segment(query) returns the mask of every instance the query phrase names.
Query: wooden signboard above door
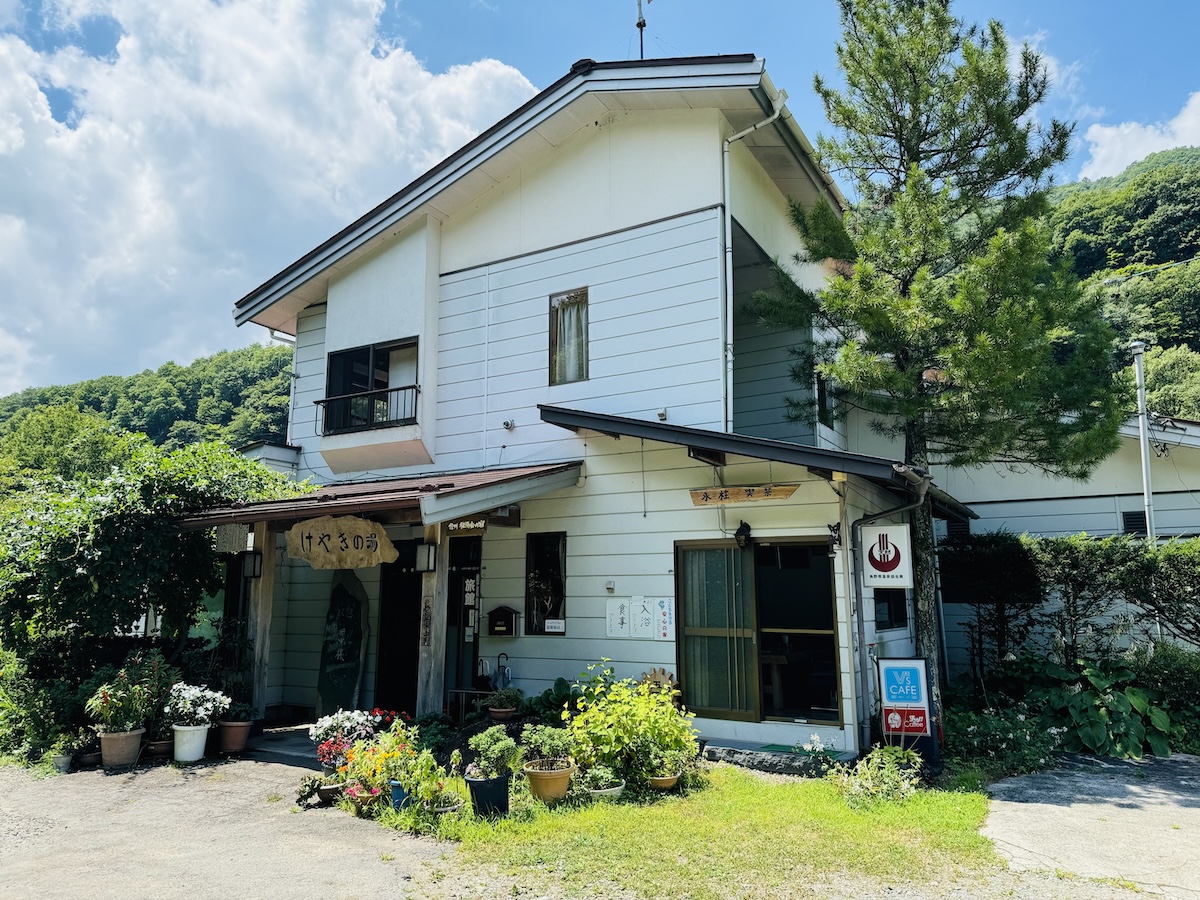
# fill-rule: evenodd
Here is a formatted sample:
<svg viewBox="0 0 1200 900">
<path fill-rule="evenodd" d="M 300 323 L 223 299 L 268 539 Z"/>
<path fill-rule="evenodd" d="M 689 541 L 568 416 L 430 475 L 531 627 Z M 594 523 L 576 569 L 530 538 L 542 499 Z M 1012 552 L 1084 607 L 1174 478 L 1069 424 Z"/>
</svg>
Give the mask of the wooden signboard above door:
<svg viewBox="0 0 1200 900">
<path fill-rule="evenodd" d="M 770 485 L 731 487 L 718 487 L 690 490 L 693 506 L 702 506 L 789 499 L 799 486 L 800 485 Z"/>
<path fill-rule="evenodd" d="M 387 536 L 382 525 L 368 520 L 352 516 L 338 517 L 325 516 L 298 523 L 286 532 L 287 551 L 290 558 L 306 560 L 315 569 L 343 569 L 366 568 L 395 561 L 399 553 Z"/>
</svg>

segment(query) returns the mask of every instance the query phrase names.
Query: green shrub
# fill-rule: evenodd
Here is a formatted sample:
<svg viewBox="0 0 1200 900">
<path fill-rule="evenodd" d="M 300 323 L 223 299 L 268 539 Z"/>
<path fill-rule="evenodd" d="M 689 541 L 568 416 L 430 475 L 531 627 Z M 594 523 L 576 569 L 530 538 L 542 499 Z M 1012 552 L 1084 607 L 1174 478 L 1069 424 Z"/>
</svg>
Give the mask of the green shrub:
<svg viewBox="0 0 1200 900">
<path fill-rule="evenodd" d="M 886 803 L 901 802 L 915 793 L 920 783 L 918 772 L 915 768 L 902 762 L 902 756 L 878 746 L 852 766 L 836 765 L 826 776 L 853 809 L 864 809 Z"/>
<path fill-rule="evenodd" d="M 1147 749 L 1159 756 L 1169 756 L 1170 716 L 1160 705 L 1162 692 L 1135 684 L 1135 672 L 1117 662 L 1104 660 L 1092 663 L 1080 662 L 1080 672 L 1073 672 L 1052 663 L 1044 664 L 1039 682 L 1030 691 L 1029 702 L 1044 704 L 1042 724 L 1064 728 L 1063 749 L 1072 752 L 1091 752 L 1097 755 L 1140 759 Z"/>
<path fill-rule="evenodd" d="M 567 729 L 544 724 L 528 725 L 522 730 L 521 741 L 526 749 L 526 756 L 530 759 L 561 759 L 571 756 L 573 749 L 571 736 Z"/>
<path fill-rule="evenodd" d="M 467 775 L 474 778 L 493 778 L 508 774 L 516 770 L 520 765 L 522 753 L 515 740 L 507 734 L 506 728 L 502 725 L 495 725 L 471 737 L 468 741 L 468 747 L 476 754 L 476 758 L 467 768 Z"/>
<path fill-rule="evenodd" d="M 428 749 L 436 756 L 440 756 L 450 744 L 457 732 L 451 717 L 445 714 L 436 712 L 431 712 L 420 715 L 414 722 L 418 730 L 420 748 Z"/>
<path fill-rule="evenodd" d="M 561 722 L 564 710 L 574 713 L 578 710 L 576 704 L 581 692 L 579 685 L 568 682 L 565 678 L 559 677 L 555 681 L 552 687 L 548 688 L 539 695 L 530 699 L 530 705 L 546 724 L 554 725 Z"/>
<path fill-rule="evenodd" d="M 581 679 L 577 716 L 564 709 L 563 716 L 574 744 L 575 760 L 584 769 L 604 764 L 635 785 L 644 784 L 663 767 L 696 758 L 698 750 L 693 722 L 694 714 L 675 708 L 675 692 L 654 683 L 615 678 L 613 670 L 606 661 L 588 667 L 592 675 Z"/>
<path fill-rule="evenodd" d="M 1130 653 L 1127 658 L 1130 667 L 1136 674 L 1137 684 L 1161 693 L 1164 705 L 1171 717 L 1171 749 L 1177 752 L 1200 754 L 1200 652 L 1169 643 L 1160 642 L 1152 648 L 1140 648 Z"/>
<path fill-rule="evenodd" d="M 1044 725 L 1036 712 L 1032 712 L 1024 703 L 1017 702 L 1010 705 L 978 711 L 948 707 L 944 711 L 945 756 L 955 761 L 955 768 L 977 767 L 990 779 L 1040 771 L 1054 766 L 1052 754 L 1061 744 L 1062 728 Z"/>
</svg>

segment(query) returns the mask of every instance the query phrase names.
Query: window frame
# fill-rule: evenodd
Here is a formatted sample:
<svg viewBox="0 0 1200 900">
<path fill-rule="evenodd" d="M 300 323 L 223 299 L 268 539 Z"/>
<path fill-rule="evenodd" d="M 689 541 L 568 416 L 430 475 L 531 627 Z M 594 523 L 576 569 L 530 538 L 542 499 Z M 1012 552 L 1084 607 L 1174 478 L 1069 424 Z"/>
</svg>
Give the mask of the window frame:
<svg viewBox="0 0 1200 900">
<path fill-rule="evenodd" d="M 874 588 L 873 601 L 875 608 L 875 627 L 876 631 L 908 629 L 911 618 L 909 614 L 909 590 L 902 588 Z M 886 606 L 888 616 L 882 623 L 879 616 L 881 600 Z M 903 613 L 903 621 L 897 621 L 896 611 L 900 609 Z"/>
<path fill-rule="evenodd" d="M 584 286 L 551 294 L 548 299 L 549 317 L 549 338 L 548 381 L 551 386 L 575 383 L 589 380 L 590 374 L 589 332 L 590 328 L 590 301 L 589 288 Z M 559 350 L 560 308 L 574 297 L 581 297 L 581 304 L 584 309 L 582 343 L 582 371 L 573 377 L 558 377 L 556 362 Z"/>
<path fill-rule="evenodd" d="M 564 530 L 551 532 L 530 532 L 526 536 L 525 573 L 524 585 L 525 605 L 525 621 L 524 634 L 528 636 L 565 636 L 566 606 L 565 582 L 566 578 L 567 534 Z M 539 612 L 533 588 L 536 579 L 541 580 L 544 578 L 548 598 L 542 602 L 547 606 L 544 613 Z M 546 631 L 545 621 L 549 619 L 563 620 L 564 631 Z M 548 545 L 553 541 L 557 541 L 557 553 Z M 543 563 L 551 570 L 543 576 Z M 545 542 L 546 546 L 538 549 L 539 542 Z"/>
<path fill-rule="evenodd" d="M 321 434 L 339 434 L 416 423 L 416 397 L 420 391 L 417 377 L 420 371 L 419 337 L 410 337 L 334 350 L 326 352 L 326 378 L 325 397 L 316 403 L 322 408 L 319 424 Z M 389 358 L 386 386 L 381 387 L 376 384 L 380 361 L 396 351 L 413 348 L 414 380 L 412 384 L 393 384 Z M 334 393 L 333 387 L 336 376 L 344 383 L 353 381 L 353 372 L 346 374 L 346 366 L 352 365 L 347 358 L 361 354 L 366 351 L 366 379 L 369 383 L 366 387 Z M 397 416 L 385 415 L 377 421 L 375 414 L 377 402 L 383 402 L 385 410 L 391 411 L 388 393 L 411 388 L 412 396 L 406 406 L 411 406 L 411 415 Z M 360 422 L 354 422 L 353 407 L 347 407 L 346 424 L 330 424 L 339 418 L 333 411 L 335 401 L 352 401 L 361 398 L 371 413 Z M 337 366 L 339 360 L 343 360 L 341 367 Z"/>
</svg>

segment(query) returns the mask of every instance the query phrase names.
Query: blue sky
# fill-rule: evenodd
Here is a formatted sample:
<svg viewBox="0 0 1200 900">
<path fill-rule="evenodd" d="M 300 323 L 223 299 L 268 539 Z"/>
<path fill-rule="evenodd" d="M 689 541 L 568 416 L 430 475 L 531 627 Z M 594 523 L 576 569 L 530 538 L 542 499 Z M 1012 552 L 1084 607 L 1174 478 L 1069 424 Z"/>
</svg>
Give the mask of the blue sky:
<svg viewBox="0 0 1200 900">
<path fill-rule="evenodd" d="M 579 58 L 618 59 L 638 56 L 635 0 L 111 0 L 0 0 L 0 393 L 110 374 L 126 374 L 265 339 L 258 328 L 233 329 L 232 302 L 559 77 Z M 957 0 L 954 13 L 973 22 L 998 14 L 1013 42 L 1030 41 L 1044 56 L 1055 83 L 1042 114 L 1076 121 L 1075 153 L 1058 180 L 1109 175 L 1156 149 L 1200 143 L 1200 71 L 1193 46 L 1200 31 L 1200 4 L 1103 0 Z M 836 79 L 837 5 L 831 0 L 655 0 L 645 3 L 647 57 L 752 52 L 765 58 L 772 80 L 789 93 L 789 106 L 811 137 L 828 129 L 810 85 L 815 71 Z"/>
</svg>

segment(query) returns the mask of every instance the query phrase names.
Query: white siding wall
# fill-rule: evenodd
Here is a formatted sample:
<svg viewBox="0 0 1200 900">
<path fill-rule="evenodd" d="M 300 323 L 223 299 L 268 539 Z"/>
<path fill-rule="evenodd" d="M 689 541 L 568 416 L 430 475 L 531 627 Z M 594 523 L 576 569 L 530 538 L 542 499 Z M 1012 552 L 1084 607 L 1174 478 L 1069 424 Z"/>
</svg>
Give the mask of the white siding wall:
<svg viewBox="0 0 1200 900">
<path fill-rule="evenodd" d="M 810 386 L 797 383 L 791 377 L 791 366 L 794 360 L 789 350 L 805 338 L 803 334 L 790 330 L 763 328 L 745 308 L 749 297 L 739 295 L 735 309 L 734 334 L 735 357 L 733 430 L 737 433 L 794 442 L 811 446 L 817 442 L 813 425 L 787 421 L 784 397 L 811 398 L 814 393 Z"/>
<path fill-rule="evenodd" d="M 449 219 L 444 227 L 441 272 L 455 271 L 576 241 L 721 202 L 721 116 L 715 110 L 616 111 L 587 124 L 561 144 L 529 158 L 522 168 Z"/>
<path fill-rule="evenodd" d="M 548 251 L 443 277 L 439 354 L 441 395 L 435 465 L 440 469 L 516 463 L 524 460 L 569 458 L 570 450 L 561 446 L 566 432 L 537 420 L 536 403 L 547 403 L 656 421 L 656 410 L 667 407 L 670 423 L 720 429 L 722 420 L 718 235 L 718 211 L 707 210 Z M 549 297 L 553 292 L 588 287 L 589 379 L 571 384 L 549 386 Z M 513 432 L 503 429 L 505 419 L 517 423 Z"/>
</svg>

